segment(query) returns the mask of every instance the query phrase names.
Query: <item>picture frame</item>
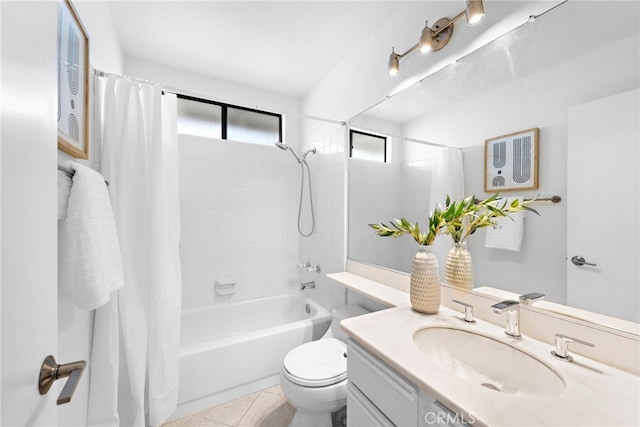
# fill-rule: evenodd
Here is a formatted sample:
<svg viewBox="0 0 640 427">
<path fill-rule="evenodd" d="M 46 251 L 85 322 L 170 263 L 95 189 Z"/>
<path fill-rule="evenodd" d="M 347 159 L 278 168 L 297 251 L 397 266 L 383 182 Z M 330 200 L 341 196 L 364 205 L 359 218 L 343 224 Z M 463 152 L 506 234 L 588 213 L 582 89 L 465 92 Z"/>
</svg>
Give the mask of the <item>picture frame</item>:
<svg viewBox="0 0 640 427">
<path fill-rule="evenodd" d="M 90 70 L 89 61 L 89 38 L 72 3 L 68 0 L 58 0 L 58 132 L 58 149 L 75 158 L 88 159 L 89 153 L 89 74 Z"/>
<path fill-rule="evenodd" d="M 539 127 L 525 130 L 496 137 L 485 140 L 484 158 L 485 162 L 484 173 L 484 192 L 489 192 L 538 189 L 539 185 L 538 178 L 539 156 Z"/>
</svg>

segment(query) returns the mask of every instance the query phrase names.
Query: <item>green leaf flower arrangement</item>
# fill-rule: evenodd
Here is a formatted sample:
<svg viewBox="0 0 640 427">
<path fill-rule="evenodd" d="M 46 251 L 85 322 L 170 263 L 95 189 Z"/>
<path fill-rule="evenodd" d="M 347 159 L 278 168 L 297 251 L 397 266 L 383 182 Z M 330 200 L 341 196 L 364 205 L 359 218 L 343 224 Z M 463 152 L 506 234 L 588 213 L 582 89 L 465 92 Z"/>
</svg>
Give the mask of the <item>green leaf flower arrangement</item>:
<svg viewBox="0 0 640 427">
<path fill-rule="evenodd" d="M 434 210 L 428 219 L 428 231 L 421 231 L 418 222 L 413 223 L 404 218 L 391 220 L 390 225 L 382 223 L 368 224 L 379 236 L 388 237 L 399 237 L 405 234 L 411 235 L 419 245 L 431 245 L 439 233 L 449 234 L 456 243 L 462 243 L 479 228 L 497 225 L 495 218 L 502 217 L 508 217 L 512 213 L 526 211 L 530 211 L 538 215 L 539 213 L 527 205 L 534 200 L 523 202 L 517 199 L 508 204 L 506 200 L 501 204 L 498 199 L 499 194 L 496 193 L 484 200 L 479 200 L 472 196 L 467 197 L 458 202 L 452 202 L 449 196 L 447 196 L 444 209 L 438 206 Z"/>
<path fill-rule="evenodd" d="M 446 225 L 444 213 L 441 208 L 436 207 L 428 219 L 428 227 L 426 232 L 421 230 L 418 222 L 412 223 L 404 218 L 391 220 L 390 225 L 382 223 L 368 225 L 375 230 L 377 235 L 385 237 L 399 237 L 405 234 L 411 235 L 418 244 L 422 246 L 427 246 L 432 244 L 436 237 Z"/>
<path fill-rule="evenodd" d="M 499 194 L 496 193 L 484 200 L 479 200 L 472 196 L 467 197 L 458 202 L 452 202 L 449 196 L 446 198 L 444 215 L 446 224 L 442 232 L 451 236 L 455 243 L 460 243 L 465 242 L 470 235 L 480 228 L 497 225 L 496 218 L 503 217 L 509 217 L 509 214 L 517 212 L 530 211 L 538 215 L 539 213 L 527 205 L 536 199 L 525 202 L 516 199 L 509 203 L 505 200 L 501 204 L 498 198 Z"/>
</svg>

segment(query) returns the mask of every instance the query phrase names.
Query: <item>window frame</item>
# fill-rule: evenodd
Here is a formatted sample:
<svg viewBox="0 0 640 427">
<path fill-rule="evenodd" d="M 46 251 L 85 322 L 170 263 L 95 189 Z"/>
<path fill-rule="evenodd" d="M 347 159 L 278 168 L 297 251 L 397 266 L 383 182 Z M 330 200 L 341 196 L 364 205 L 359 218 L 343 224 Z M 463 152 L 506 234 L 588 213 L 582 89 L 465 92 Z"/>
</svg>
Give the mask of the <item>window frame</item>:
<svg viewBox="0 0 640 427">
<path fill-rule="evenodd" d="M 350 129 L 349 140 L 349 158 L 353 158 L 353 134 L 356 133 L 362 135 L 376 138 L 380 139 L 384 141 L 383 151 L 384 155 L 383 163 L 387 164 L 387 150 L 388 138 L 386 135 L 376 134 L 355 129 Z M 360 159 L 363 160 L 365 159 Z"/>
<path fill-rule="evenodd" d="M 278 119 L 278 141 L 273 142 L 283 142 L 283 116 L 282 114 L 261 110 L 235 105 L 207 99 L 176 93 L 177 98 L 185 99 L 190 101 L 199 102 L 216 105 L 221 107 L 221 139 L 228 140 L 227 135 L 228 122 L 227 115 L 228 108 L 262 114 L 279 118 Z M 260 145 L 265 145 L 252 142 L 238 141 L 236 142 L 252 143 Z"/>
</svg>

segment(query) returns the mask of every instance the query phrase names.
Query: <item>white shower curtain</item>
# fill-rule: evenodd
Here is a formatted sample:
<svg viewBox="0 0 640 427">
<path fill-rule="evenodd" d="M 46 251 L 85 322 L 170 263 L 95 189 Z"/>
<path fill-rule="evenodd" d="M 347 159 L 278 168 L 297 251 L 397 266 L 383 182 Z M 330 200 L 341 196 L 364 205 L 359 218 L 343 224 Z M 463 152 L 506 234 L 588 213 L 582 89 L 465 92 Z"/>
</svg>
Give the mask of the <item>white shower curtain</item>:
<svg viewBox="0 0 640 427">
<path fill-rule="evenodd" d="M 93 346 L 90 364 L 90 392 L 87 425 L 159 426 L 176 408 L 178 385 L 178 358 L 181 304 L 181 276 L 178 247 L 180 235 L 176 114 L 176 95 L 163 93 L 159 85 L 143 84 L 124 78 L 95 79 L 102 97 L 102 172 L 108 183 L 122 252 L 125 284 L 109 304 L 96 310 Z"/>
<path fill-rule="evenodd" d="M 464 180 L 463 153 L 461 149 L 450 147 L 444 148 L 436 148 L 435 160 L 429 203 L 430 209 L 433 209 L 438 203 L 444 207 L 447 195 L 449 195 L 453 201 L 460 200 L 465 197 L 464 190 Z M 435 240 L 432 250 L 439 260 L 443 260 L 439 263 L 441 277 L 444 277 L 444 271 L 447 253 L 453 244 L 451 239 L 442 237 Z"/>
</svg>

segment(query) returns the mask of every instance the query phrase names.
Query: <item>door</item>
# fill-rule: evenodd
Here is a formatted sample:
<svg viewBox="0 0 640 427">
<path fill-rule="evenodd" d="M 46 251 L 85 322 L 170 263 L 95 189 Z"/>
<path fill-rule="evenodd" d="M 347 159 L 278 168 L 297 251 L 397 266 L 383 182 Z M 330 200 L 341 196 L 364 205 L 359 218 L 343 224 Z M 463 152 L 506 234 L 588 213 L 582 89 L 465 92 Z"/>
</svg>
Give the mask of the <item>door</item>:
<svg viewBox="0 0 640 427">
<path fill-rule="evenodd" d="M 640 90 L 634 90 L 569 109 L 568 144 L 567 218 L 567 303 L 572 306 L 640 323 L 640 269 L 639 201 L 640 196 L 639 157 L 640 125 Z M 577 265 L 572 262 L 572 257 L 582 257 L 584 261 L 595 265 Z M 582 264 L 579 258 L 575 263 Z"/>
<path fill-rule="evenodd" d="M 57 354 L 57 174 L 57 76 L 56 72 L 57 52 L 57 2 L 0 2 L 1 53 L 0 192 L 0 234 L 1 238 L 0 257 L 1 294 L 0 299 L 1 357 L 0 426 L 57 425 L 56 399 L 58 386 L 54 386 L 47 396 L 40 396 L 37 385 L 40 367 L 47 354 Z"/>
</svg>

